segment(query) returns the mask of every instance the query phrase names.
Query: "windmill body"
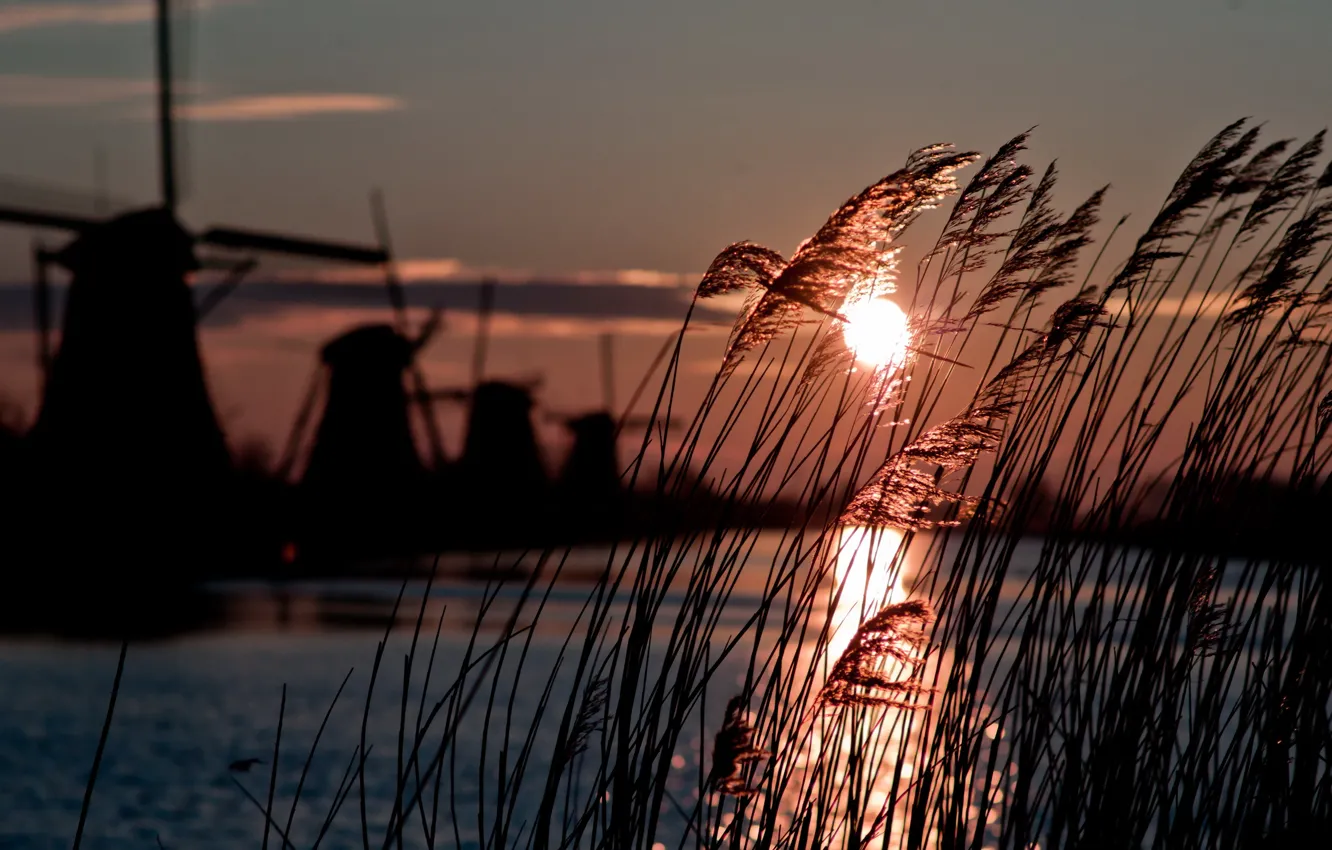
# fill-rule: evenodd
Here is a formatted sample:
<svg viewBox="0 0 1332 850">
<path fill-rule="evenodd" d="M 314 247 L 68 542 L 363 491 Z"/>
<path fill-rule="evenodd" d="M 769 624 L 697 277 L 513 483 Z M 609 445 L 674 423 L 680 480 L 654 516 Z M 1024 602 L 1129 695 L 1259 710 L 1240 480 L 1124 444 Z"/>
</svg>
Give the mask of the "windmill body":
<svg viewBox="0 0 1332 850">
<path fill-rule="evenodd" d="M 301 558 L 325 564 L 415 548 L 420 535 L 435 528 L 423 522 L 438 497 L 431 475 L 421 461 L 412 436 L 409 398 L 403 383 L 419 346 L 385 323 L 359 326 L 326 343 L 321 352 L 326 390 L 324 407 L 299 485 L 301 518 L 298 533 Z"/>
<path fill-rule="evenodd" d="M 615 390 L 613 340 L 611 334 L 603 334 L 599 339 L 599 359 L 603 405 L 601 409 L 577 415 L 560 417 L 565 427 L 573 436 L 573 444 L 559 474 L 556 484 L 564 514 L 574 514 L 581 524 L 612 519 L 608 514 L 619 507 L 622 497 L 617 445 L 620 426 L 613 414 Z"/>
<path fill-rule="evenodd" d="M 53 357 L 39 412 L 29 438 L 42 467 L 79 491 L 124 486 L 131 481 L 159 487 L 214 488 L 229 474 L 230 458 L 206 384 L 198 343 L 193 298 L 184 276 L 197 267 L 189 236 L 166 210 L 152 209 L 120 216 L 77 237 L 56 257 L 71 273 L 59 347 Z"/>
<path fill-rule="evenodd" d="M 415 345 L 388 325 L 365 325 L 349 331 L 326 344 L 320 356 L 327 371 L 327 400 L 301 484 L 307 491 L 323 493 L 335 498 L 368 501 L 381 500 L 399 491 L 418 488 L 428 475 L 415 448 L 410 425 L 408 397 L 402 381 L 415 355 Z"/>
<path fill-rule="evenodd" d="M 463 450 L 456 463 L 452 484 L 457 531 L 455 537 L 462 545 L 520 545 L 540 537 L 544 527 L 545 503 L 550 484 L 532 422 L 533 399 L 530 387 L 494 380 L 481 382 L 467 392 L 470 402 Z"/>
<path fill-rule="evenodd" d="M 32 537 L 30 555 L 42 563 L 89 573 L 107 552 L 126 549 L 139 568 L 135 575 L 160 580 L 182 572 L 182 561 L 197 568 L 208 553 L 221 555 L 224 547 L 200 544 L 219 535 L 218 508 L 229 503 L 232 474 L 229 452 L 209 394 L 197 341 L 194 305 L 185 276 L 198 266 L 190 237 L 167 210 L 157 208 L 128 213 L 84 230 L 53 257 L 71 273 L 59 347 L 52 358 L 38 413 L 26 440 L 27 486 L 34 515 L 23 526 Z M 189 541 L 185 557 L 176 545 Z"/>
<path fill-rule="evenodd" d="M 502 381 L 485 381 L 472 390 L 464 448 L 458 465 L 464 486 L 483 502 L 489 503 L 508 495 L 541 493 L 547 486 L 547 475 L 532 423 L 533 397 L 528 387 Z"/>
<path fill-rule="evenodd" d="M 586 505 L 588 510 L 603 510 L 614 506 L 622 495 L 617 446 L 617 423 L 608 411 L 596 411 L 567 420 L 565 424 L 573 436 L 573 444 L 560 472 L 557 482 L 562 504 Z"/>
<path fill-rule="evenodd" d="M 263 570 L 281 547 L 273 511 L 238 491 L 225 439 L 209 394 L 197 335 L 198 314 L 187 276 L 201 266 L 195 250 L 198 245 L 277 252 L 347 262 L 383 264 L 387 255 L 380 249 L 216 226 L 198 234 L 187 231 L 167 206 L 133 211 L 104 221 L 0 206 L 0 222 L 72 231 L 75 235 L 62 250 L 41 255 L 71 272 L 59 349 L 48 358 L 41 405 L 22 462 L 25 490 L 37 495 L 27 507 L 31 540 L 21 545 L 25 564 L 80 570 L 114 552 L 125 552 L 136 568 L 119 577 L 155 582 L 225 571 Z"/>
<path fill-rule="evenodd" d="M 603 333 L 599 341 L 602 400 L 602 408 L 574 415 L 557 416 L 574 440 L 556 481 L 558 526 L 580 539 L 609 539 L 623 532 L 635 510 L 636 499 L 622 475 L 618 443 L 623 427 L 652 427 L 662 423 L 657 419 L 634 416 L 627 410 L 617 416 L 615 410 L 614 353 L 613 336 Z M 638 396 L 636 392 L 629 405 L 631 409 Z"/>
</svg>

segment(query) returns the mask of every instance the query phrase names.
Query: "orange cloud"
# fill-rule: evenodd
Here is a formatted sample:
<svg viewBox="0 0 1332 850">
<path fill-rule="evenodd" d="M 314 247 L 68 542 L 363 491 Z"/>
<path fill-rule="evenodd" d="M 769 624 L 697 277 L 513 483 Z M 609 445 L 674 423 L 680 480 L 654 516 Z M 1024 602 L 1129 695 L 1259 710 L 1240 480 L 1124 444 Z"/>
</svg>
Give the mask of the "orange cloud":
<svg viewBox="0 0 1332 850">
<path fill-rule="evenodd" d="M 262 121 L 285 120 L 324 114 L 377 113 L 401 110 L 406 106 L 401 99 L 391 96 L 349 93 L 294 93 L 284 94 L 230 97 L 213 101 L 179 105 L 175 113 L 183 118 L 199 121 Z"/>
<path fill-rule="evenodd" d="M 1172 296 L 1163 296 L 1155 307 L 1154 315 L 1165 318 L 1170 318 L 1178 315 L 1186 317 L 1196 314 L 1203 318 L 1221 318 L 1232 306 L 1233 297 L 1231 293 L 1216 292 L 1208 294 L 1202 293 L 1193 293 L 1183 298 Z M 1106 306 L 1112 315 L 1127 306 L 1127 302 L 1121 296 L 1114 296 L 1107 299 Z"/>
<path fill-rule="evenodd" d="M 98 0 L 98 2 L 24 2 L 7 4 L 0 8 L 0 33 L 67 25 L 117 25 L 148 22 L 155 17 L 155 4 L 150 0 Z M 194 11 L 201 11 L 221 6 L 245 4 L 253 0 L 195 0 L 187 5 Z"/>
<path fill-rule="evenodd" d="M 385 273 L 380 267 L 345 266 L 282 269 L 255 276 L 278 282 L 303 282 L 325 284 L 379 284 L 384 281 Z M 420 258 L 396 260 L 395 268 L 399 281 L 405 283 L 428 281 L 446 281 L 468 278 L 472 273 L 461 261 L 453 258 Z"/>
<path fill-rule="evenodd" d="M 275 346 L 297 350 L 319 345 L 340 333 L 362 323 L 393 323 L 393 312 L 387 308 L 308 308 L 249 316 L 228 332 L 245 338 L 262 347 Z M 558 317 L 496 313 L 490 318 L 489 333 L 494 338 L 584 338 L 603 332 L 625 335 L 666 336 L 679 330 L 679 320 L 617 317 Z M 445 316 L 444 333 L 450 336 L 473 336 L 478 328 L 477 315 L 470 312 L 449 311 Z M 407 310 L 410 327 L 419 328 L 430 313 L 420 307 Z"/>
<path fill-rule="evenodd" d="M 461 281 L 471 283 L 490 278 L 499 283 L 546 283 L 570 285 L 616 285 L 669 288 L 692 286 L 702 274 L 636 269 L 584 270 L 564 273 L 542 273 L 527 269 L 492 266 L 471 266 L 456 258 L 412 258 L 396 260 L 395 267 L 399 280 L 404 283 Z M 259 276 L 277 282 L 289 281 L 311 283 L 379 284 L 384 280 L 384 272 L 377 267 L 335 266 L 318 266 L 276 270 Z"/>
</svg>

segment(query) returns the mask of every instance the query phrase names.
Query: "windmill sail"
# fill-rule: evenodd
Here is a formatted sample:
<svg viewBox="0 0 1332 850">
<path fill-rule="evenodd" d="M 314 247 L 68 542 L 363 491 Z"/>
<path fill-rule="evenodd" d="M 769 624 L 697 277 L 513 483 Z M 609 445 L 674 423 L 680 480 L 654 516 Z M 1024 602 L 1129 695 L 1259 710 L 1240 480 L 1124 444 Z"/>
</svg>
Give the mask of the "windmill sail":
<svg viewBox="0 0 1332 850">
<path fill-rule="evenodd" d="M 155 51 L 157 83 L 157 100 L 161 197 L 163 206 L 174 213 L 178 202 L 176 178 L 176 154 L 174 124 L 174 85 L 171 48 L 172 34 L 171 0 L 155 0 Z"/>
</svg>

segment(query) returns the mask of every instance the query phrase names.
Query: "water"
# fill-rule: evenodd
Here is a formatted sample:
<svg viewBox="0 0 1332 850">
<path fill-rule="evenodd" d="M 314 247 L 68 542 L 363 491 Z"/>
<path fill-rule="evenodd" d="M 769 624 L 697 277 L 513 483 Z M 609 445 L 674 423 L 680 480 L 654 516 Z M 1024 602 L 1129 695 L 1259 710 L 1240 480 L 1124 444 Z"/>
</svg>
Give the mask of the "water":
<svg viewBox="0 0 1332 850">
<path fill-rule="evenodd" d="M 328 581 L 292 585 L 285 597 L 266 584 L 228 584 L 226 627 L 131 647 L 85 834 L 86 848 L 230 848 L 260 845 L 265 830 L 262 812 L 246 794 L 265 801 L 282 697 L 282 746 L 274 808 L 276 821 L 300 848 L 314 844 L 359 744 L 367 687 L 382 629 L 379 619 L 403 586 L 397 581 Z M 0 643 L 0 848 L 43 850 L 70 846 L 107 704 L 119 647 L 34 640 Z M 515 642 L 504 662 L 512 669 L 521 648 L 526 652 L 522 676 L 502 676 L 487 737 L 477 711 L 455 739 L 437 825 L 442 846 L 476 846 L 495 816 L 492 807 L 478 825 L 478 801 L 493 806 L 500 746 L 516 753 L 529 733 L 534 741 L 529 787 L 515 802 L 515 824 L 531 819 L 570 683 L 577 643 L 563 665 L 556 665 L 567 637 L 579 633 L 580 614 L 593 586 L 586 579 L 605 564 L 605 549 L 577 550 L 566 566 L 570 578 L 553 588 L 536 630 Z M 404 627 L 393 631 L 367 717 L 366 808 L 373 846 L 379 846 L 393 803 L 403 664 L 418 606 L 424 598 L 426 633 L 409 692 L 407 725 L 412 729 L 419 705 L 427 708 L 444 694 L 468 649 L 475 614 L 487 585 L 456 578 L 464 563 L 452 563 L 426 599 L 424 582 L 410 582 L 404 596 Z M 721 664 L 706 696 L 703 723 L 681 737 L 667 785 L 681 809 L 690 807 L 724 703 L 744 680 L 749 653 L 739 651 Z M 911 576 L 901 583 L 867 566 L 869 555 L 862 550 L 841 556 L 836 573 L 847 596 L 838 607 L 831 644 L 844 647 L 861 615 L 861 594 L 900 600 Z M 717 646 L 738 631 L 758 605 L 768 567 L 782 547 L 780 534 L 762 533 L 748 557 L 757 567 L 743 571 L 719 622 Z M 1022 600 L 1041 541 L 1020 542 L 1001 590 L 1000 615 Z M 320 845 L 335 848 L 362 846 L 360 800 L 353 790 Z M 479 644 L 492 643 L 511 614 L 523 582 L 512 582 L 486 617 Z M 299 806 L 291 808 L 307 755 L 340 684 L 353 667 L 349 684 L 332 712 L 301 789 Z M 663 639 L 683 598 L 683 587 L 672 587 L 658 617 Z M 420 690 L 435 622 L 442 624 L 430 686 Z M 533 724 L 548 678 L 553 708 L 543 723 Z M 663 835 L 681 829 L 678 809 L 663 811 Z M 231 772 L 228 765 L 246 757 L 265 761 L 247 772 Z M 421 846 L 419 814 L 406 831 L 409 846 Z M 485 688 L 476 697 L 481 710 L 491 697 Z"/>
<path fill-rule="evenodd" d="M 85 848 L 190 848 L 258 846 L 263 836 L 263 814 L 236 784 L 265 801 L 283 686 L 286 690 L 275 812 L 284 829 L 306 755 L 344 676 L 355 669 L 319 743 L 292 820 L 291 837 L 300 848 L 313 844 L 357 746 L 368 683 L 382 629 L 381 618 L 403 586 L 398 581 L 343 581 L 297 582 L 283 594 L 262 583 L 234 583 L 219 587 L 227 602 L 225 627 L 131 647 L 86 829 Z M 115 670 L 119 646 L 11 639 L 0 646 L 0 847 L 27 850 L 68 847 L 72 841 Z M 519 742 L 530 726 L 544 683 L 592 588 L 585 578 L 605 565 L 605 549 L 579 549 L 564 567 L 572 578 L 552 589 L 527 653 L 520 687 L 500 690 L 498 705 L 513 699 L 511 735 Z M 367 810 L 381 837 L 392 805 L 404 657 L 426 585 L 415 580 L 405 589 L 400 626 L 391 636 L 368 719 Z M 424 638 L 410 701 L 409 726 L 415 717 L 435 622 L 443 623 L 425 709 L 443 695 L 471 641 L 471 627 L 488 585 L 454 578 L 436 582 L 426 603 Z M 474 810 L 482 782 L 496 779 L 481 773 L 480 737 L 470 725 L 456 740 L 458 767 L 444 793 L 456 795 L 459 809 Z M 320 846 L 361 847 L 359 799 L 353 790 Z M 721 632 L 734 633 L 757 604 L 762 576 L 744 576 L 721 623 Z M 515 579 L 500 591 L 477 643 L 494 642 L 522 592 L 523 581 Z M 555 678 L 553 721 L 540 726 L 535 753 L 551 752 L 571 666 Z M 697 771 L 699 741 L 693 737 L 691 751 L 678 758 L 683 786 Z M 493 764 L 505 722 L 494 721 L 487 763 Z M 770 558 L 780 536 L 760 535 L 757 556 Z M 463 844 L 477 842 L 475 820 L 456 825 Z M 740 681 L 745 658 L 722 670 L 719 681 Z M 237 774 L 227 766 L 243 758 L 261 758 L 266 763 Z M 664 600 L 661 618 L 668 621 L 683 597 L 678 591 Z M 454 844 L 453 826 L 445 814 L 441 842 Z M 444 573 L 480 564 L 453 560 Z M 533 762 L 530 772 L 543 776 L 547 765 Z M 418 822 L 408 829 L 409 841 L 422 833 Z"/>
</svg>

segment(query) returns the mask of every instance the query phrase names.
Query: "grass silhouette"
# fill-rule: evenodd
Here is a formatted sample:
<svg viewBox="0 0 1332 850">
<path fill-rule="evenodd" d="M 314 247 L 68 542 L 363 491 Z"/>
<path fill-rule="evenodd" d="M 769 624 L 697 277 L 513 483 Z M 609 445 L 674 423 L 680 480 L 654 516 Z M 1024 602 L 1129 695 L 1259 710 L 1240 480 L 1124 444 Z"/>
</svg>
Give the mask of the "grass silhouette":
<svg viewBox="0 0 1332 850">
<path fill-rule="evenodd" d="M 1332 601 L 1325 555 L 1224 556 L 1186 547 L 1126 545 L 1115 533 L 1143 520 L 1205 536 L 1222 552 L 1243 530 L 1215 520 L 1213 497 L 1227 481 L 1281 482 L 1325 500 L 1332 449 L 1327 270 L 1332 259 L 1332 166 L 1319 171 L 1323 134 L 1289 152 L 1290 140 L 1259 147 L 1259 130 L 1239 120 L 1205 143 L 1121 261 L 1106 269 L 1107 247 L 1128 225 L 1099 226 L 1104 189 L 1063 215 L 1053 205 L 1058 173 L 1021 164 L 1027 132 L 987 159 L 934 144 L 847 202 L 789 258 L 746 241 L 725 248 L 701 281 L 695 299 L 747 293 L 716 375 L 696 410 L 678 410 L 675 393 L 685 335 L 678 336 L 651 414 L 688 423 L 647 433 L 629 477 L 666 501 L 707 483 L 724 497 L 713 528 L 664 528 L 614 546 L 550 669 L 532 667 L 528 655 L 569 550 L 543 551 L 496 636 L 492 628 L 505 580 L 488 582 L 456 674 L 432 705 L 423 686 L 437 666 L 423 602 L 400 674 L 380 642 L 369 684 L 400 693 L 394 803 L 387 814 L 366 807 L 366 723 L 319 834 L 299 843 L 275 808 L 279 740 L 266 804 L 251 798 L 283 846 L 317 846 L 354 794 L 363 846 L 606 847 L 1250 847 L 1325 830 L 1332 820 Z M 842 339 L 846 305 L 900 290 L 899 249 L 923 214 L 954 196 L 902 299 L 913 329 L 908 357 L 886 369 L 856 368 Z M 909 598 L 856 600 L 868 614 L 835 658 L 832 612 L 844 603 L 837 565 L 846 526 L 890 529 L 901 538 L 873 567 L 890 577 L 915 564 Z M 733 526 L 725 507 L 766 495 L 804 506 L 771 556 L 757 557 L 757 530 Z M 737 627 L 723 623 L 742 570 L 762 577 L 761 599 Z M 674 756 L 694 738 L 714 745 L 691 780 Z M 459 763 L 456 745 L 461 735 L 480 740 L 481 765 Z M 515 725 L 514 697 L 521 688 L 534 702 L 536 720 Z M 717 675 L 725 659 L 745 666 L 743 684 Z M 455 789 L 468 778 L 480 782 L 474 799 L 460 800 Z M 1023 543 L 1036 510 L 1046 535 Z M 722 467 L 723 449 L 740 449 L 742 464 Z M 1018 546 L 1027 544 L 1031 570 L 1016 568 Z M 978 162 L 976 173 L 959 187 L 953 173 Z M 522 494 L 507 509 L 521 520 Z"/>
</svg>

